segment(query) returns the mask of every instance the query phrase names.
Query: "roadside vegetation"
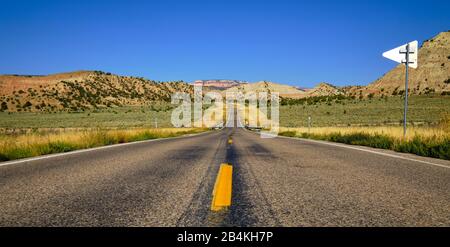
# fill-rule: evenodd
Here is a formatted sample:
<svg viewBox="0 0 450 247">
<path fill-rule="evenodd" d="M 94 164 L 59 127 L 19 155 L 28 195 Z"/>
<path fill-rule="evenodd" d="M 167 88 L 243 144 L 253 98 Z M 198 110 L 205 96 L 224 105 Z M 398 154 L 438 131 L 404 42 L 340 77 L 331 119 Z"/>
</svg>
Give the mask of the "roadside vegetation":
<svg viewBox="0 0 450 247">
<path fill-rule="evenodd" d="M 450 159 L 449 140 L 448 116 L 450 116 L 450 96 L 427 95 L 411 96 L 409 101 L 408 122 L 409 129 L 407 138 L 403 139 L 401 126 L 403 114 L 403 98 L 399 96 L 362 98 L 337 95 L 335 96 L 323 96 L 292 100 L 282 100 L 280 108 L 280 126 L 285 127 L 282 131 L 283 135 L 317 139 L 382 148 L 437 158 Z M 148 105 L 138 106 L 102 107 L 80 111 L 30 112 L 0 112 L 0 157 L 1 161 L 67 151 L 130 141 L 163 137 L 167 134 L 154 134 L 155 128 L 172 128 L 170 121 L 172 110 L 175 106 L 162 100 Z M 174 135 L 184 134 L 183 131 L 199 131 L 187 129 L 178 129 Z M 311 131 L 308 132 L 308 116 L 311 116 Z"/>
<path fill-rule="evenodd" d="M 169 103 L 163 102 L 159 102 L 149 106 L 131 106 L 115 107 L 100 109 L 87 110 L 83 112 L 60 112 L 52 113 L 30 112 L 0 112 L 0 128 L 13 132 L 25 128 L 112 128 L 139 127 L 146 128 L 161 127 L 172 127 L 170 122 L 171 112 L 174 106 Z"/>
<path fill-rule="evenodd" d="M 199 133 L 208 130 L 200 128 L 160 128 L 156 129 L 142 128 L 134 129 L 102 129 L 66 130 L 62 129 L 40 130 L 35 130 L 29 133 L 15 134 L 0 134 L 0 161 L 5 161 L 36 156 L 48 154 L 66 152 L 76 150 L 115 144 L 152 139 L 174 137 L 189 134 Z"/>
<path fill-rule="evenodd" d="M 280 126 L 289 127 L 295 127 L 308 126 L 308 116 L 311 116 L 311 123 L 313 127 L 342 126 L 397 126 L 401 124 L 403 120 L 403 98 L 399 96 L 364 98 L 347 97 L 339 95 L 337 96 L 330 96 L 312 97 L 307 99 L 289 100 L 282 100 L 280 108 Z M 414 95 L 409 97 L 408 124 L 412 126 L 435 126 L 443 116 L 450 114 L 450 96 L 418 96 Z"/>
<path fill-rule="evenodd" d="M 280 109 L 280 125 L 284 127 L 279 135 L 330 141 L 356 145 L 360 145 L 392 150 L 400 152 L 411 153 L 424 156 L 450 160 L 450 97 L 446 96 L 431 95 L 411 96 L 409 100 L 408 121 L 408 129 L 406 138 L 403 137 L 403 98 L 399 96 L 358 98 L 338 95 L 329 97 L 325 96 L 294 100 L 284 100 Z M 312 118 L 308 129 L 308 116 Z"/>
<path fill-rule="evenodd" d="M 407 153 L 411 153 L 422 156 L 431 157 L 450 160 L 450 118 L 446 117 L 441 120 L 439 124 L 434 127 L 409 127 L 406 138 L 403 137 L 403 128 L 400 126 L 381 127 L 383 126 L 357 127 L 316 127 L 308 129 L 307 127 L 295 128 L 281 128 L 279 135 L 285 136 L 305 138 L 329 141 L 355 145 L 359 145 L 392 150 Z"/>
</svg>

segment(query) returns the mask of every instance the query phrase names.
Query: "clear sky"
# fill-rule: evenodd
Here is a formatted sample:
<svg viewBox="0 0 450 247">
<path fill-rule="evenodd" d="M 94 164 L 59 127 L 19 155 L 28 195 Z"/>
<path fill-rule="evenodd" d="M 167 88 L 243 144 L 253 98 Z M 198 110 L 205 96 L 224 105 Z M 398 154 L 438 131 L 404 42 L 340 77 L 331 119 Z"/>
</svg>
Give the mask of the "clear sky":
<svg viewBox="0 0 450 247">
<path fill-rule="evenodd" d="M 45 74 L 78 70 L 101 70 L 123 75 L 141 76 L 156 80 L 183 80 L 189 82 L 198 79 L 235 79 L 251 81 L 266 80 L 308 87 L 324 80 L 337 85 L 368 84 L 395 66 L 395 62 L 384 59 L 381 55 L 384 51 L 416 39 L 421 43 L 440 32 L 450 30 L 450 1 L 379 1 L 291 1 L 277 0 L 177 1 L 173 0 L 153 1 L 102 1 L 98 0 L 46 1 L 0 0 L 0 74 Z"/>
</svg>

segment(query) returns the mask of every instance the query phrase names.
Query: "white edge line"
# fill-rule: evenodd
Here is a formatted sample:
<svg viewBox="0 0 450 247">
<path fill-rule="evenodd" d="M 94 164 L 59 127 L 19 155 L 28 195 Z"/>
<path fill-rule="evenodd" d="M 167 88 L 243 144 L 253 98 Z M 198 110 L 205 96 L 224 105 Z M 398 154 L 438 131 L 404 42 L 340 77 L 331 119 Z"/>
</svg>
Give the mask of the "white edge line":
<svg viewBox="0 0 450 247">
<path fill-rule="evenodd" d="M 316 143 L 321 144 L 345 148 L 361 151 L 366 152 L 377 154 L 390 157 L 395 158 L 406 160 L 413 161 L 430 165 L 436 166 L 438 167 L 450 169 L 450 166 L 438 164 L 426 161 L 414 159 L 397 155 L 384 153 L 372 150 L 350 146 L 350 144 L 341 144 L 324 141 L 315 140 L 297 137 L 290 137 L 278 135 L 277 137 L 295 140 L 302 141 L 307 141 Z M 252 131 L 250 131 L 250 132 L 251 132 L 258 134 Z"/>
<path fill-rule="evenodd" d="M 344 148 L 367 152 L 381 155 L 405 160 L 413 161 L 426 164 L 440 167 L 450 169 L 450 166 L 446 165 L 443 165 L 426 161 L 400 156 L 401 155 L 389 154 L 385 153 L 367 149 L 355 147 L 348 144 L 340 144 L 324 141 L 315 140 L 303 138 L 295 137 L 277 136 L 279 137 L 288 139 L 299 140 L 307 141 L 322 144 Z"/>
<path fill-rule="evenodd" d="M 142 143 L 160 141 L 174 139 L 178 139 L 183 138 L 192 137 L 214 132 L 213 130 L 209 130 L 204 132 L 193 134 L 188 134 L 180 136 L 174 137 L 169 137 L 153 139 L 139 141 L 116 144 L 115 144 L 103 146 L 91 148 L 77 150 L 61 153 L 49 154 L 36 157 L 27 158 L 9 161 L 4 162 L 0 162 L 0 167 L 4 166 L 17 164 L 46 159 L 58 157 L 66 155 L 70 155 L 88 152 L 105 149 L 130 145 Z"/>
</svg>

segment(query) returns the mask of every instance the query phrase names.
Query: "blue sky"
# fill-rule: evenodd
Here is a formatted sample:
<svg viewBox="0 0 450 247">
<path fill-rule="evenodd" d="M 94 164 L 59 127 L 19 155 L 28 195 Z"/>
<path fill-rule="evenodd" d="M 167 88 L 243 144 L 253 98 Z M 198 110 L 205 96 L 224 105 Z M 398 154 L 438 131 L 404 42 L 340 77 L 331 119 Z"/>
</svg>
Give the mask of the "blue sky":
<svg viewBox="0 0 450 247">
<path fill-rule="evenodd" d="M 442 31 L 450 29 L 450 1 L 258 1 L 254 0 L 200 1 L 102 1 L 98 0 L 44 1 L 0 0 L 0 74 L 45 74 L 78 70 L 101 70 L 123 75 L 141 76 L 156 80 L 186 80 L 220 78 L 253 81 L 266 80 L 308 87 L 324 80 L 337 85 L 368 84 L 394 67 L 395 63 L 383 58 L 380 53 L 404 43 L 417 39 L 420 43 Z"/>
</svg>

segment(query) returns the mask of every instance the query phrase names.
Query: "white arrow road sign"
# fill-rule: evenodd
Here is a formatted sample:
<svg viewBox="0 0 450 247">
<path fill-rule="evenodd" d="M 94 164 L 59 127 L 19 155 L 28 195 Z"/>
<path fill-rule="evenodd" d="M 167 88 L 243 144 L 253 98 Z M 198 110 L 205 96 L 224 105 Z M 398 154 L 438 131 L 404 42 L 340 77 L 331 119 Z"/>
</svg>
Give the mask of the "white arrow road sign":
<svg viewBox="0 0 450 247">
<path fill-rule="evenodd" d="M 406 48 L 407 44 L 403 45 L 383 53 L 383 57 L 390 59 L 399 63 L 406 63 Z M 418 42 L 417 40 L 409 43 L 409 67 L 413 68 L 417 68 L 417 62 L 418 46 Z"/>
</svg>

